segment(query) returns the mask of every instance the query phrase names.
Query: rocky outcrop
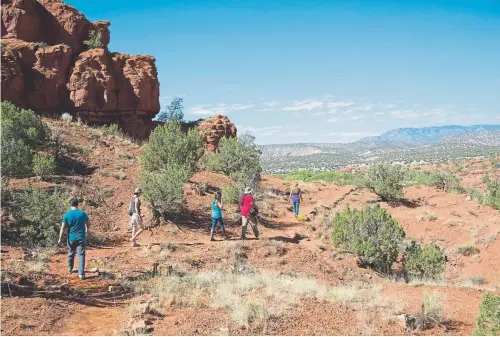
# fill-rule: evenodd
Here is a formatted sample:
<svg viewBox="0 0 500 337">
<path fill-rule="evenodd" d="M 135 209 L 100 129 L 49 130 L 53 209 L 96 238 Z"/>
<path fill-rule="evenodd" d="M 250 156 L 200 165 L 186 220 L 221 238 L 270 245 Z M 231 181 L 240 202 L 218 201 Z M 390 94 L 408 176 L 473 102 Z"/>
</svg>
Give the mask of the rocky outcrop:
<svg viewBox="0 0 500 337">
<path fill-rule="evenodd" d="M 11 101 L 16 102 L 22 102 L 21 95 L 24 89 L 24 85 L 23 76 L 20 65 L 19 53 L 15 50 L 8 48 L 3 47 L 1 50 L 1 91 L 2 97 L 9 97 Z"/>
<path fill-rule="evenodd" d="M 11 0 L 2 2 L 2 100 L 8 100 L 20 106 L 42 112 L 70 112 L 91 122 L 104 123 L 119 123 L 122 128 L 135 136 L 144 137 L 155 124 L 151 120 L 159 111 L 159 85 L 154 57 L 145 55 L 132 56 L 120 53 L 111 53 L 106 49 L 110 41 L 109 21 L 97 21 L 93 23 L 77 10 L 59 0 Z M 101 48 L 87 50 L 85 43 L 91 31 L 99 32 Z"/>
<path fill-rule="evenodd" d="M 234 124 L 225 116 L 219 115 L 197 122 L 199 131 L 203 138 L 204 147 L 211 151 L 215 151 L 217 149 L 219 142 L 222 137 L 237 137 L 237 130 Z"/>
</svg>

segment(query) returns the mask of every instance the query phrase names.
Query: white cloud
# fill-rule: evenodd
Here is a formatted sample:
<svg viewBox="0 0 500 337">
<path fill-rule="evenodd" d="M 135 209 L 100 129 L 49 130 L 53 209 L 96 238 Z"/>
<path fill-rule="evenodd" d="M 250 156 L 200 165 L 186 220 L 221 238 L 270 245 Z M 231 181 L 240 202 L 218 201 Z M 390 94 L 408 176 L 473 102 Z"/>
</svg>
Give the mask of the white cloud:
<svg viewBox="0 0 500 337">
<path fill-rule="evenodd" d="M 273 101 L 268 101 L 263 103 L 264 106 L 271 107 L 276 107 L 282 104 L 280 101 L 275 100 Z"/>
<path fill-rule="evenodd" d="M 287 111 L 297 111 L 306 110 L 310 111 L 316 108 L 323 106 L 324 102 L 320 100 L 306 100 L 302 101 L 298 101 L 290 102 L 290 105 L 282 108 L 282 110 Z"/>
<path fill-rule="evenodd" d="M 191 106 L 191 113 L 195 115 L 200 115 L 204 116 L 211 115 L 223 114 L 224 115 L 228 114 L 232 112 L 250 109 L 255 106 L 252 104 L 219 104 L 217 105 L 201 104 Z"/>
<path fill-rule="evenodd" d="M 282 128 L 282 126 L 274 126 L 257 128 L 251 127 L 247 127 L 239 125 L 237 127 L 238 131 L 242 133 L 249 132 L 253 134 L 258 137 L 259 136 L 270 136 L 275 134 L 279 132 Z"/>
<path fill-rule="evenodd" d="M 351 106 L 357 104 L 353 101 L 341 101 L 337 102 L 327 102 L 328 109 L 329 108 L 333 109 L 337 108 L 341 108 Z"/>
</svg>

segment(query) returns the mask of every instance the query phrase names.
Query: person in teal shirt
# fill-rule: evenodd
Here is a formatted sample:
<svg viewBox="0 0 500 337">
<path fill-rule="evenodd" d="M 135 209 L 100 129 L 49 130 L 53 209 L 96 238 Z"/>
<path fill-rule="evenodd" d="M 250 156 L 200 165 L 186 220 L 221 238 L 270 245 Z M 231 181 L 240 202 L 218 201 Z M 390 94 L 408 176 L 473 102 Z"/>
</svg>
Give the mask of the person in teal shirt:
<svg viewBox="0 0 500 337">
<path fill-rule="evenodd" d="M 213 238 L 215 230 L 216 225 L 219 223 L 223 235 L 226 237 L 226 235 L 224 225 L 222 218 L 222 195 L 220 191 L 216 191 L 215 198 L 211 201 L 212 215 L 212 225 L 210 233 L 210 241 L 214 241 L 214 238 Z"/>
<path fill-rule="evenodd" d="M 68 268 L 69 274 L 72 274 L 74 265 L 75 252 L 78 254 L 78 275 L 81 280 L 84 280 L 85 260 L 85 253 L 86 235 L 89 234 L 89 227 L 90 223 L 88 215 L 80 209 L 78 209 L 79 203 L 77 199 L 72 199 L 70 202 L 71 210 L 64 215 L 62 221 L 58 243 L 61 243 L 64 228 L 68 227 L 68 237 L 67 241 L 68 251 Z"/>
</svg>

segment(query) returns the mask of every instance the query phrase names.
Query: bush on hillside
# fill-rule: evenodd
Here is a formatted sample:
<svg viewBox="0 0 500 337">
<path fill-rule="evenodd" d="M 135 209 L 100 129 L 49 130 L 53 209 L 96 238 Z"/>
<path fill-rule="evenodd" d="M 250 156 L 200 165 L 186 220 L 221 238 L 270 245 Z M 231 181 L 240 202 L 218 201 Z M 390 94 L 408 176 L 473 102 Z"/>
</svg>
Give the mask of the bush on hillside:
<svg viewBox="0 0 500 337">
<path fill-rule="evenodd" d="M 35 175 L 39 177 L 43 180 L 49 176 L 53 175 L 55 173 L 56 167 L 55 157 L 44 153 L 36 153 L 33 159 L 33 171 Z"/>
<path fill-rule="evenodd" d="M 348 206 L 342 211 L 336 213 L 333 219 L 333 228 L 332 239 L 334 244 L 353 253 L 357 254 L 361 262 L 373 266 L 374 268 L 383 272 L 388 272 L 397 258 L 400 244 L 405 236 L 403 229 L 391 216 L 388 212 L 377 204 L 373 207 L 368 206 L 361 210 L 352 209 Z"/>
<path fill-rule="evenodd" d="M 101 41 L 101 33 L 100 31 L 90 30 L 89 33 L 88 39 L 83 42 L 87 49 L 103 48 L 103 45 Z"/>
<path fill-rule="evenodd" d="M 57 190 L 51 192 L 35 187 L 32 187 L 22 192 L 15 193 L 13 197 L 15 207 L 14 216 L 15 226 L 19 231 L 21 245 L 31 247 L 38 245 L 46 246 L 56 244 L 62 217 L 65 212 L 68 208 L 68 202 L 69 196 Z"/>
<path fill-rule="evenodd" d="M 2 176 L 15 177 L 23 177 L 32 174 L 33 155 L 37 150 L 45 145 L 50 136 L 50 130 L 48 127 L 33 111 L 19 108 L 13 104 L 8 102 L 1 102 L 1 108 L 2 112 L 0 117 L 1 129 L 1 145 L 2 149 L 1 154 L 1 172 Z"/>
<path fill-rule="evenodd" d="M 485 181 L 486 187 L 483 200 L 483 204 L 487 205 L 498 210 L 500 210 L 500 179 L 496 179 L 492 180 L 489 176 L 486 176 Z"/>
<path fill-rule="evenodd" d="M 445 269 L 446 257 L 442 249 L 434 243 L 429 244 L 422 247 L 414 241 L 412 241 L 405 251 L 404 264 L 404 268 L 409 278 L 426 279 L 436 279 L 441 276 Z"/>
<path fill-rule="evenodd" d="M 261 153 L 256 147 L 254 141 L 254 137 L 248 134 L 244 134 L 238 138 L 222 138 L 219 143 L 218 148 L 215 154 L 209 155 L 206 159 L 206 168 L 212 171 L 228 175 L 240 185 L 246 186 L 255 184 L 260 178 L 262 170 L 260 163 L 260 157 Z"/>
<path fill-rule="evenodd" d="M 153 214 L 153 221 L 158 221 L 160 216 L 166 212 L 177 208 L 183 199 L 183 184 L 186 183 L 195 172 L 199 161 L 203 153 L 202 142 L 196 129 L 189 130 L 187 134 L 182 131 L 179 122 L 175 120 L 171 120 L 166 123 L 158 127 L 152 132 L 148 143 L 143 148 L 141 159 L 142 173 L 141 180 L 145 199 L 151 206 Z"/>
<path fill-rule="evenodd" d="M 385 163 L 379 163 L 371 166 L 357 182 L 357 186 L 360 188 L 365 188 L 370 190 L 379 196 L 382 200 L 386 201 L 399 200 L 403 195 L 403 184 L 405 180 L 406 172 L 403 166 L 399 165 L 393 165 Z"/>
<path fill-rule="evenodd" d="M 476 318 L 476 325 L 473 331 L 473 335 L 480 336 L 484 336 L 488 335 L 492 336 L 496 336 L 500 335 L 500 296 L 491 295 L 487 291 L 484 295 L 482 300 L 479 305 L 479 312 Z"/>
<path fill-rule="evenodd" d="M 1 155 L 1 175 L 4 177 L 24 177 L 32 174 L 33 158 L 33 150 L 20 139 L 16 139 L 4 140 L 2 136 Z"/>
<path fill-rule="evenodd" d="M 189 171 L 182 167 L 173 167 L 165 172 L 144 172 L 141 177 L 141 185 L 144 192 L 144 198 L 151 206 L 154 209 L 162 214 L 177 209 L 178 205 L 183 201 L 183 185 L 190 177 Z"/>
<path fill-rule="evenodd" d="M 201 139 L 196 129 L 192 129 L 185 133 L 182 131 L 180 123 L 174 120 L 170 120 L 164 124 L 154 129 L 150 136 L 149 141 L 143 148 L 141 158 L 141 165 L 143 169 L 150 172 L 163 171 L 168 171 L 170 167 L 179 166 L 186 168 L 191 175 L 196 171 L 199 160 L 203 154 L 203 149 Z"/>
<path fill-rule="evenodd" d="M 239 202 L 239 198 L 241 191 L 234 184 L 230 183 L 229 183 L 222 191 L 223 198 L 225 203 L 232 204 L 238 204 Z"/>
<path fill-rule="evenodd" d="M 461 180 L 457 177 L 451 173 L 452 172 L 448 170 L 444 170 L 443 172 L 439 174 L 439 183 L 437 186 L 446 192 L 451 193 L 465 193 L 465 189 L 460 185 Z"/>
</svg>

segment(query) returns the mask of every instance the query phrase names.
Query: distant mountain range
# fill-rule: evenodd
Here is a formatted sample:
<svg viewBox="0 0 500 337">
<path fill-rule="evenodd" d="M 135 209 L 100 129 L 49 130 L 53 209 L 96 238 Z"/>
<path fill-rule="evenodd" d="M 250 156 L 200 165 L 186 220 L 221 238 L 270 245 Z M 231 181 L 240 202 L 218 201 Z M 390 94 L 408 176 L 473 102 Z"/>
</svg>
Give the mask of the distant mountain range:
<svg viewBox="0 0 500 337">
<path fill-rule="evenodd" d="M 362 142 L 369 142 L 412 143 L 419 144 L 436 142 L 446 137 L 460 135 L 466 133 L 481 131 L 496 131 L 500 130 L 500 125 L 474 125 L 470 126 L 448 125 L 443 126 L 439 126 L 416 128 L 401 128 L 388 131 L 378 136 L 365 137 L 360 140 Z"/>
<path fill-rule="evenodd" d="M 404 162 L 408 163 L 419 162 L 436 163 L 454 159 L 469 158 L 494 155 L 500 155 L 500 125 L 452 126 L 399 129 L 391 130 L 377 137 L 368 137 L 352 143 L 307 143 L 262 145 L 258 147 L 262 151 L 261 160 L 264 171 L 270 173 L 281 173 L 296 170 L 330 170 L 352 165 L 359 165 L 382 161 L 389 162 Z"/>
</svg>

